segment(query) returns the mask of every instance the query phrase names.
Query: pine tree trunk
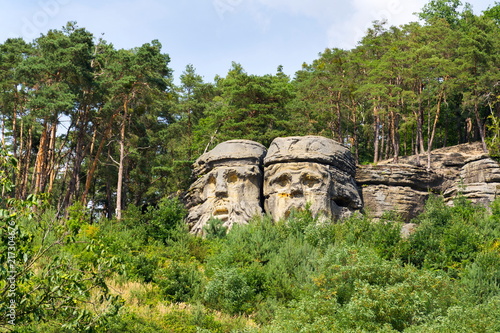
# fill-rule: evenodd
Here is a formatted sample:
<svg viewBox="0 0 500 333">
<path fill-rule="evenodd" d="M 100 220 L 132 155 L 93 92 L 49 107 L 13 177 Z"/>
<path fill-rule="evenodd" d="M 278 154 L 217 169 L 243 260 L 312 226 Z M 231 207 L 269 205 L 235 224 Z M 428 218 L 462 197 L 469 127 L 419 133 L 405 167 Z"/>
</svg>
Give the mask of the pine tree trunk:
<svg viewBox="0 0 500 333">
<path fill-rule="evenodd" d="M 57 170 L 56 163 L 55 152 L 55 148 L 57 129 L 57 124 L 58 123 L 54 122 L 51 127 L 50 141 L 49 145 L 48 160 L 48 171 L 47 169 L 48 177 L 48 187 L 47 191 L 48 193 L 52 193 L 52 192 Z"/>
<path fill-rule="evenodd" d="M 376 163 L 379 161 L 379 157 L 380 131 L 380 120 L 377 106 L 374 106 L 373 113 L 374 111 L 374 158 L 373 162 Z"/>
<path fill-rule="evenodd" d="M 337 97 L 336 105 L 337 115 L 337 129 L 338 141 L 342 143 L 343 143 L 342 127 L 341 106 L 340 99 L 341 101 L 341 92 L 338 92 Z"/>
<path fill-rule="evenodd" d="M 33 177 L 34 181 L 33 188 L 33 193 L 36 194 L 42 192 L 42 188 L 43 180 L 45 176 L 45 166 L 47 155 L 46 157 L 47 151 L 47 123 L 45 120 L 43 127 L 42 134 L 39 145 L 38 150 L 34 171 Z"/>
<path fill-rule="evenodd" d="M 393 153 L 393 161 L 394 163 L 398 163 L 399 152 L 400 146 L 398 128 L 398 115 L 393 111 L 391 111 L 391 137 Z"/>
<path fill-rule="evenodd" d="M 124 107 L 124 113 L 120 131 L 120 138 L 119 142 L 120 148 L 120 154 L 118 175 L 117 188 L 116 211 L 116 216 L 117 220 L 121 220 L 122 216 L 122 211 L 123 183 L 124 173 L 125 151 L 125 132 L 128 114 L 127 106 L 127 102 L 125 102 Z"/>
<path fill-rule="evenodd" d="M 419 101 L 418 106 L 417 127 L 417 141 L 418 149 L 417 154 L 421 154 L 425 153 L 425 149 L 423 133 L 424 113 L 424 111 L 422 105 L 421 96 L 423 88 L 423 84 L 419 84 Z"/>
<path fill-rule="evenodd" d="M 476 120 L 476 121 L 479 131 L 481 141 L 483 150 L 486 153 L 488 153 L 488 150 L 485 139 L 486 134 L 485 133 L 484 125 L 481 119 L 479 113 L 478 104 L 478 100 L 477 97 L 474 103 L 474 112 Z"/>
<path fill-rule="evenodd" d="M 430 170 L 431 168 L 431 153 L 436 130 L 438 121 L 440 115 L 441 105 L 444 95 L 444 91 L 441 91 L 438 97 L 438 101 L 437 106 L 436 113 L 433 124 L 431 133 L 430 134 L 428 141 L 427 154 L 427 169 Z"/>
<path fill-rule="evenodd" d="M 359 146 L 358 133 L 357 114 L 357 110 L 356 103 L 353 101 L 352 113 L 353 119 L 352 118 L 353 124 L 352 143 L 354 150 L 355 160 L 356 164 L 359 164 Z"/>
<path fill-rule="evenodd" d="M 109 138 L 111 132 L 113 120 L 115 116 L 113 116 L 110 121 L 106 129 L 97 149 L 94 159 L 88 171 L 85 186 L 84 192 L 80 201 L 85 205 L 87 204 L 87 197 L 90 189 L 94 174 L 97 168 L 98 162 L 105 144 Z M 96 129 L 95 133 L 98 131 Z"/>
</svg>

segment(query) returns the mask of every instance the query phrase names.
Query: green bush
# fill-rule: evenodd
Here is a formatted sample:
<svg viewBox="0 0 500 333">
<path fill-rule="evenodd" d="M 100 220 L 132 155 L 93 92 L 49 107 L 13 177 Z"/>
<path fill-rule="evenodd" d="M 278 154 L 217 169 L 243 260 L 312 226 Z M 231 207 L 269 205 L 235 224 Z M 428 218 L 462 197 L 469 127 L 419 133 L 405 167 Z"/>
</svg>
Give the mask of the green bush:
<svg viewBox="0 0 500 333">
<path fill-rule="evenodd" d="M 207 304 L 210 308 L 221 310 L 230 314 L 234 314 L 247 313 L 252 310 L 252 302 L 255 295 L 254 291 L 250 286 L 245 277 L 237 268 L 228 268 L 226 269 L 221 269 L 216 271 L 211 281 L 209 281 L 205 289 L 203 296 L 204 303 Z"/>
<path fill-rule="evenodd" d="M 157 207 L 150 206 L 144 211 L 131 204 L 124 213 L 123 224 L 130 229 L 135 229 L 142 226 L 146 237 L 150 239 L 156 240 L 166 244 L 170 241 L 174 241 L 186 231 L 185 227 L 184 218 L 186 215 L 186 211 L 182 203 L 176 198 L 171 198 L 165 197 L 159 202 Z"/>
<path fill-rule="evenodd" d="M 289 332 L 327 332 L 364 331 L 368 332 L 397 330 L 401 331 L 406 328 L 445 314 L 449 307 L 457 302 L 458 287 L 446 276 L 408 266 L 401 266 L 398 262 L 384 260 L 372 249 L 357 246 L 347 247 L 330 247 L 323 257 L 318 260 L 317 272 L 314 276 L 315 291 L 306 294 L 300 299 L 290 302 L 288 308 L 281 308 L 269 329 L 272 332 L 284 331 Z"/>
<path fill-rule="evenodd" d="M 159 204 L 157 208 L 150 207 L 145 212 L 133 205 L 129 206 L 122 221 L 110 220 L 104 220 L 99 223 L 99 236 L 108 251 L 118 257 L 123 264 L 126 276 L 131 279 L 143 282 L 151 282 L 161 274 L 157 272 L 160 263 L 169 258 L 187 260 L 191 257 L 189 253 L 189 245 L 191 238 L 184 223 L 185 209 L 177 199 L 164 198 Z"/>
<path fill-rule="evenodd" d="M 145 333 L 153 333 L 162 332 L 163 330 L 160 322 L 155 322 L 142 318 L 138 316 L 133 313 L 123 312 L 123 313 L 109 321 L 102 331 L 113 333 L 134 333 L 138 332 Z"/>
<path fill-rule="evenodd" d="M 266 217 L 265 218 L 253 220 L 249 225 L 235 226 L 221 244 L 220 251 L 207 259 L 207 274 L 212 280 L 215 272 L 225 271 L 238 272 L 248 287 L 252 289 L 255 297 L 251 298 L 254 303 L 248 304 L 248 308 L 258 308 L 260 301 L 269 298 L 278 300 L 282 302 L 296 297 L 311 283 L 310 274 L 314 269 L 313 265 L 317 255 L 315 247 L 304 240 L 303 229 L 307 224 L 300 227 L 296 225 L 274 225 L 270 219 Z"/>
<path fill-rule="evenodd" d="M 176 198 L 164 198 L 159 203 L 157 209 L 150 209 L 151 218 L 148 222 L 150 227 L 151 237 L 162 241 L 166 244 L 170 240 L 174 241 L 183 233 L 185 229 L 184 218 L 186 215 L 186 211 L 182 203 Z"/>
<path fill-rule="evenodd" d="M 187 302 L 191 301 L 193 297 L 199 290 L 202 281 L 200 273 L 195 262 L 166 261 L 161 268 L 155 271 L 154 281 L 160 288 L 162 295 L 168 300 L 172 302 Z"/>
<path fill-rule="evenodd" d="M 278 251 L 271 255 L 269 261 L 265 267 L 265 271 L 267 276 L 266 291 L 266 295 L 284 302 L 290 300 L 297 298 L 307 290 L 312 284 L 311 276 L 315 270 L 315 265 L 318 254 L 317 249 L 302 239 L 290 236 L 282 242 Z"/>
<path fill-rule="evenodd" d="M 232 266 L 241 267 L 257 262 L 263 265 L 269 262 L 270 256 L 279 250 L 283 237 L 279 229 L 273 223 L 270 218 L 265 217 L 252 220 L 249 225 L 235 225 L 219 245 L 219 251 L 208 258 L 207 263 L 209 275 L 213 269 L 223 268 Z"/>
<path fill-rule="evenodd" d="M 144 253 L 137 253 L 136 255 L 128 257 L 125 261 L 128 269 L 128 276 L 134 280 L 143 282 L 148 283 L 153 281 L 161 257 L 154 253 L 152 253 L 145 248 Z"/>
<path fill-rule="evenodd" d="M 466 287 L 469 293 L 474 297 L 476 302 L 483 302 L 491 297 L 500 296 L 500 253 L 499 242 L 497 246 L 486 252 L 480 253 L 476 257 L 474 262 L 468 265 L 462 277 L 461 281 Z"/>
<path fill-rule="evenodd" d="M 203 229 L 205 236 L 207 239 L 211 239 L 224 238 L 227 234 L 228 228 L 223 225 L 224 222 L 222 220 L 214 218 L 211 218 Z"/>
<path fill-rule="evenodd" d="M 432 198 L 428 200 L 423 214 L 415 220 L 419 225 L 415 232 L 411 235 L 401 256 L 404 261 L 420 267 L 444 270 L 456 278 L 463 267 L 473 260 L 476 254 L 480 251 L 484 238 L 481 234 L 481 223 L 486 217 L 484 208 L 473 205 L 468 201 L 459 197 L 455 202 L 455 207 L 447 206 L 441 198 Z"/>
<path fill-rule="evenodd" d="M 306 231 L 317 226 L 319 223 L 319 218 L 314 216 L 308 204 L 305 209 L 297 211 L 293 210 L 287 220 L 283 221 L 279 224 L 282 229 L 288 237 L 303 238 L 306 233 Z"/>
<path fill-rule="evenodd" d="M 408 328 L 405 332 L 412 333 L 438 333 L 461 332 L 475 332 L 493 333 L 500 332 L 500 297 L 496 297 L 491 299 L 483 304 L 475 305 L 457 305 L 449 308 L 446 314 L 436 318 L 422 325 Z"/>
<path fill-rule="evenodd" d="M 83 205 L 81 202 L 76 202 L 68 208 L 68 217 L 67 224 L 71 232 L 75 235 L 79 232 L 81 226 L 89 220 L 87 209 Z"/>
<path fill-rule="evenodd" d="M 296 332 L 318 333 L 333 332 L 345 332 L 338 319 L 337 314 L 340 308 L 339 304 L 333 299 L 315 295 L 303 299 L 290 302 L 287 307 L 281 307 L 277 310 L 276 317 L 270 324 L 263 327 L 262 331 L 267 333 Z"/>
<path fill-rule="evenodd" d="M 400 234 L 402 223 L 393 220 L 383 219 L 379 221 L 373 221 L 366 216 L 359 214 L 354 214 L 350 217 L 339 221 L 319 221 L 313 218 L 308 211 L 304 211 L 292 217 L 284 224 L 288 230 L 292 229 L 295 230 L 295 235 L 303 235 L 306 241 L 320 250 L 323 251 L 331 245 L 350 244 L 361 244 L 373 247 L 379 254 L 385 258 L 399 257 L 402 240 Z"/>
</svg>

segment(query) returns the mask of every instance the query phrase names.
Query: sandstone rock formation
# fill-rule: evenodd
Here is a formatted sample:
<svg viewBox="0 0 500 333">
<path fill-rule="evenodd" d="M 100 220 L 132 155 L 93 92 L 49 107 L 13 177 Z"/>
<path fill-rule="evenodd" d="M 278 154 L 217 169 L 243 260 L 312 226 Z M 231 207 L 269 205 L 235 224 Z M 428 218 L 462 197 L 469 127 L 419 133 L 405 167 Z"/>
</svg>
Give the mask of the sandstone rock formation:
<svg viewBox="0 0 500 333">
<path fill-rule="evenodd" d="M 375 218 L 380 218 L 385 212 L 394 211 L 408 221 L 423 211 L 425 203 L 431 192 L 442 196 L 451 205 L 458 193 L 477 203 L 487 205 L 500 196 L 500 165 L 483 152 L 479 143 L 461 145 L 434 150 L 431 156 L 431 166 L 429 170 L 420 164 L 426 162 L 426 155 L 401 157 L 398 165 L 385 160 L 375 165 L 356 167 L 350 151 L 344 146 L 330 139 L 317 136 L 275 138 L 268 150 L 257 142 L 246 140 L 231 140 L 220 144 L 200 157 L 194 164 L 195 181 L 190 188 L 186 197 L 189 211 L 187 221 L 193 233 L 202 234 L 204 227 L 211 217 L 221 219 L 229 229 L 236 223 L 246 224 L 252 216 L 267 213 L 277 220 L 287 217 L 293 209 L 304 209 L 308 204 L 314 215 L 330 218 L 342 218 L 361 208 Z M 403 232 L 410 233 L 414 226 Z"/>
<path fill-rule="evenodd" d="M 472 143 L 437 149 L 431 152 L 431 167 L 429 171 L 419 163 L 425 163 L 427 155 L 400 157 L 400 164 L 393 164 L 389 161 L 381 162 L 375 166 L 359 166 L 356 179 L 361 188 L 366 212 L 370 213 L 375 217 L 381 217 L 384 212 L 391 210 L 401 214 L 407 221 L 422 211 L 426 199 L 431 192 L 442 195 L 449 204 L 453 204 L 453 200 L 459 192 L 468 199 L 475 203 L 487 205 L 500 195 L 500 165 L 483 152 L 480 143 Z"/>
<path fill-rule="evenodd" d="M 199 157 L 194 164 L 193 174 L 197 179 L 190 187 L 186 199 L 189 211 L 187 222 L 192 233 L 203 234 L 203 228 L 212 217 L 222 220 L 225 226 L 230 228 L 236 223 L 242 224 L 247 223 L 249 219 L 255 215 L 263 213 L 261 206 L 261 192 L 263 179 L 262 162 L 266 152 L 266 148 L 257 142 L 246 140 L 231 140 L 219 144 L 215 148 Z"/>
<path fill-rule="evenodd" d="M 342 217 L 362 207 L 362 202 L 354 179 L 355 171 L 355 165 L 354 160 L 349 150 L 333 140 L 317 136 L 306 136 L 302 137 L 292 137 L 276 138 L 271 144 L 264 160 L 264 171 L 265 175 L 264 184 L 265 211 L 277 220 L 287 217 L 293 209 L 304 209 L 308 203 L 313 214 L 336 218 Z"/>
<path fill-rule="evenodd" d="M 495 198 L 500 196 L 500 168 L 499 164 L 490 158 L 483 156 L 479 156 L 477 160 L 474 158 L 466 160 L 456 177 L 456 181 L 444 190 L 443 194 L 448 201 L 451 202 L 457 193 L 461 193 L 465 197 L 473 202 L 487 205 L 491 203 Z"/>
<path fill-rule="evenodd" d="M 487 205 L 500 195 L 500 166 L 497 162 L 493 160 L 483 151 L 480 142 L 463 144 L 437 149 L 432 151 L 431 160 L 431 171 L 441 177 L 442 181 L 440 186 L 434 188 L 437 192 L 441 193 L 449 204 L 453 204 L 454 197 L 459 193 L 475 203 Z M 416 164 L 416 156 L 411 156 L 400 159 L 404 163 Z M 419 159 L 426 159 L 422 155 Z"/>
<path fill-rule="evenodd" d="M 416 166 L 399 164 L 378 164 L 380 165 L 359 166 L 356 175 L 356 180 L 361 189 L 364 205 L 364 210 L 372 216 L 379 219 L 386 212 L 393 211 L 402 216 L 405 220 L 409 220 L 423 211 L 424 205 L 430 192 L 434 191 L 438 191 L 442 183 L 443 178 L 435 173 L 426 170 L 425 168 Z"/>
</svg>

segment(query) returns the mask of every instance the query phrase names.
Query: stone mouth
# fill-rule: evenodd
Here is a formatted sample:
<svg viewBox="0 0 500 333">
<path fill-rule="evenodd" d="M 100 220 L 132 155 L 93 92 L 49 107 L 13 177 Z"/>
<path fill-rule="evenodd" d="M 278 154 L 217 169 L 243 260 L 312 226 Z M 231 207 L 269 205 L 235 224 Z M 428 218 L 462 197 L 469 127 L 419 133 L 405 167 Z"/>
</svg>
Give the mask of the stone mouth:
<svg viewBox="0 0 500 333">
<path fill-rule="evenodd" d="M 227 215 L 229 213 L 227 208 L 225 207 L 219 207 L 214 211 L 214 215 Z"/>
<path fill-rule="evenodd" d="M 229 216 L 229 212 L 228 208 L 223 206 L 218 206 L 220 207 L 216 207 L 212 215 L 213 215 L 213 217 L 217 218 L 223 221 L 225 221 L 227 220 Z"/>
</svg>

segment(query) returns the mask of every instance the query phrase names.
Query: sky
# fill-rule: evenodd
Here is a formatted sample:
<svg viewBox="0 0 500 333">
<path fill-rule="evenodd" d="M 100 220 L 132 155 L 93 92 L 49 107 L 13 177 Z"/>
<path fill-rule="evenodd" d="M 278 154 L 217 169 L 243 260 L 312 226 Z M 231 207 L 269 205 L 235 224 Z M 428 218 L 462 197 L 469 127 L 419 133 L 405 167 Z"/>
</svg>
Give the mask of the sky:
<svg viewBox="0 0 500 333">
<path fill-rule="evenodd" d="M 60 29 L 70 21 L 76 21 L 79 27 L 84 27 L 97 38 L 101 37 L 119 49 L 130 49 L 158 39 L 163 46 L 162 52 L 169 54 L 171 60 L 169 67 L 173 69 L 176 83 L 188 64 L 192 64 L 206 82 L 213 82 L 216 75 L 225 76 L 230 68 L 233 61 L 242 65 L 247 73 L 256 75 L 275 74 L 281 64 L 284 72 L 293 78 L 295 72 L 301 69 L 303 63 L 310 63 L 327 48 L 353 49 L 374 20 L 387 20 L 390 25 L 401 25 L 418 19 L 413 13 L 419 12 L 428 0 L 225 0 L 84 0 L 0 0 L 0 44 L 8 38 L 21 37 L 27 41 L 32 41 L 51 29 Z M 474 13 L 478 14 L 494 4 L 494 0 L 470 0 Z"/>
</svg>

